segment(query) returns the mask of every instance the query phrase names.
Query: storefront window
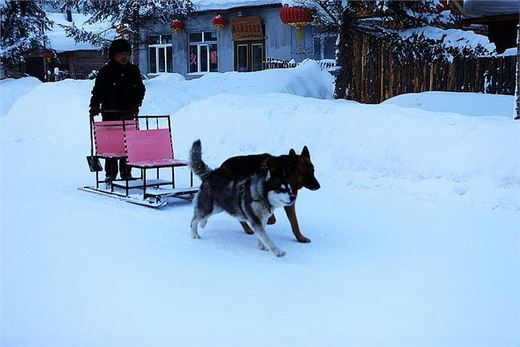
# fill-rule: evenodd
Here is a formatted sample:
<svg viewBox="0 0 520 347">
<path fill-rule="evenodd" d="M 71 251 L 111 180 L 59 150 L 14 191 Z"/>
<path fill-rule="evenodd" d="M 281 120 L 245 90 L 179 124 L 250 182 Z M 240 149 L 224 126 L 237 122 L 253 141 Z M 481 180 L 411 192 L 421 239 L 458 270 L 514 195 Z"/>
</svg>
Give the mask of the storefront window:
<svg viewBox="0 0 520 347">
<path fill-rule="evenodd" d="M 150 74 L 158 74 L 168 72 L 172 72 L 173 57 L 172 50 L 172 44 L 171 46 L 172 39 L 172 35 L 157 35 L 155 36 L 149 36 L 148 40 L 149 46 L 149 62 Z"/>
<path fill-rule="evenodd" d="M 189 70 L 190 73 L 202 73 L 218 71 L 218 67 L 217 40 L 215 32 L 200 32 L 198 33 L 189 33 L 189 48 L 188 52 Z"/>
</svg>

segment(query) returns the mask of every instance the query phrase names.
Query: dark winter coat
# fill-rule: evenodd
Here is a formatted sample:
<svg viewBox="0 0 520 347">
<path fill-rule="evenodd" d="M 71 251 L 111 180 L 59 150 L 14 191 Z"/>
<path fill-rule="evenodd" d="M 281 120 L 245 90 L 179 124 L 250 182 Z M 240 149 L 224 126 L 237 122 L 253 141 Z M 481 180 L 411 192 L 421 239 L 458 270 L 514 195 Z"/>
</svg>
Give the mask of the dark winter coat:
<svg viewBox="0 0 520 347">
<path fill-rule="evenodd" d="M 113 61 L 111 61 L 100 69 L 96 78 L 95 85 L 92 91 L 92 96 L 90 102 L 90 107 L 95 107 L 103 111 L 110 110 L 130 111 L 135 110 L 141 106 L 145 93 L 145 88 L 141 78 L 139 67 L 130 63 L 125 65 L 121 65 Z M 117 120 L 128 117 L 126 115 L 118 114 L 103 113 L 103 120 Z"/>
</svg>

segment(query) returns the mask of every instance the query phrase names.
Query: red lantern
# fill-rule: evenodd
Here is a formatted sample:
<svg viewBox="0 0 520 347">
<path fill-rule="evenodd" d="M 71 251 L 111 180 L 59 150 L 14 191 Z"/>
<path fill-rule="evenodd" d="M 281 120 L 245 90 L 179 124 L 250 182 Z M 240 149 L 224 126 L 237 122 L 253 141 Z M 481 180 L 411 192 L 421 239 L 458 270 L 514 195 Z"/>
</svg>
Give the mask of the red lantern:
<svg viewBox="0 0 520 347">
<path fill-rule="evenodd" d="M 297 6 L 292 6 L 284 5 L 280 11 L 280 18 L 283 23 L 287 25 L 291 26 L 295 28 L 297 33 L 297 40 L 299 45 L 303 38 L 302 29 L 305 26 L 311 23 L 313 20 L 312 10 L 309 8 Z"/>
<path fill-rule="evenodd" d="M 228 21 L 226 18 L 220 15 L 218 15 L 214 17 L 213 18 L 211 21 L 213 25 L 218 29 L 216 30 L 221 30 L 223 27 L 227 25 Z"/>
<path fill-rule="evenodd" d="M 121 24 L 117 26 L 116 27 L 116 33 L 120 35 L 121 36 L 123 36 L 126 32 L 129 26 L 128 24 Z"/>
<path fill-rule="evenodd" d="M 49 62 L 51 62 L 51 61 L 54 57 L 54 53 L 51 51 L 45 51 L 41 53 L 41 56 Z"/>
<path fill-rule="evenodd" d="M 185 24 L 181 21 L 176 19 L 171 21 L 170 26 L 171 30 L 172 30 L 176 33 L 177 33 L 183 30 L 185 26 Z"/>
<path fill-rule="evenodd" d="M 449 10 L 449 5 L 448 0 L 440 0 L 438 4 L 437 5 L 437 12 L 440 13 L 446 10 Z"/>
</svg>

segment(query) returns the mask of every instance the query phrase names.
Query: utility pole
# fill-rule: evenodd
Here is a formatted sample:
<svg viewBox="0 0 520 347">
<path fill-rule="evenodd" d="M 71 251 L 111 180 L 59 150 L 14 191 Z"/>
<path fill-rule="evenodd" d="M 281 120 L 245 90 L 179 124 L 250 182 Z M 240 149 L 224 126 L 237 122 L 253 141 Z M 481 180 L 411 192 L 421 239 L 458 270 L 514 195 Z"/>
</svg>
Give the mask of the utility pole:
<svg viewBox="0 0 520 347">
<path fill-rule="evenodd" d="M 515 119 L 520 120 L 520 24 L 519 22 L 516 26 L 516 89 L 515 87 L 516 93 L 516 115 Z"/>
</svg>

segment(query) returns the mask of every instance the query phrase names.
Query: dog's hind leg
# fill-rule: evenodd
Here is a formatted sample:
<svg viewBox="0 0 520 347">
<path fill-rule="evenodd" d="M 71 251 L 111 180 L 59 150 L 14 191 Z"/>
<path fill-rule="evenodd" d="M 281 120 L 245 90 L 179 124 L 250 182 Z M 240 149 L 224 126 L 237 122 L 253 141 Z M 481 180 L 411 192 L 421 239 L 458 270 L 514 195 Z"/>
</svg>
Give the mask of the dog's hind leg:
<svg viewBox="0 0 520 347">
<path fill-rule="evenodd" d="M 192 238 L 195 239 L 199 239 L 201 238 L 198 232 L 197 228 L 200 221 L 200 220 L 195 214 L 191 222 L 191 230 Z"/>
<path fill-rule="evenodd" d="M 266 233 L 263 226 L 261 225 L 253 225 L 254 230 L 255 234 L 259 241 L 259 242 L 263 244 L 265 248 L 266 248 L 272 252 L 278 257 L 281 257 L 285 255 L 285 252 L 278 248 Z M 258 247 L 261 249 L 263 248 Z"/>
</svg>

